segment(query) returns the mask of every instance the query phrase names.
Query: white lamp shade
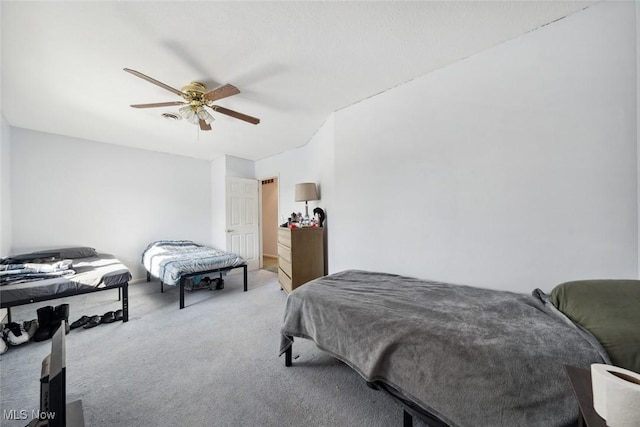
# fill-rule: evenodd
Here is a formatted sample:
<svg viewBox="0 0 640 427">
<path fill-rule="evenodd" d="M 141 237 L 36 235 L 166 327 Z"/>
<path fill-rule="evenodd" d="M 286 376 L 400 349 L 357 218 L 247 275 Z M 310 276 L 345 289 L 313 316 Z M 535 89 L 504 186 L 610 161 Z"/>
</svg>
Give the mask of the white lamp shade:
<svg viewBox="0 0 640 427">
<path fill-rule="evenodd" d="M 315 200 L 319 200 L 316 185 L 315 183 L 300 183 L 295 185 L 295 201 L 297 202 Z"/>
</svg>

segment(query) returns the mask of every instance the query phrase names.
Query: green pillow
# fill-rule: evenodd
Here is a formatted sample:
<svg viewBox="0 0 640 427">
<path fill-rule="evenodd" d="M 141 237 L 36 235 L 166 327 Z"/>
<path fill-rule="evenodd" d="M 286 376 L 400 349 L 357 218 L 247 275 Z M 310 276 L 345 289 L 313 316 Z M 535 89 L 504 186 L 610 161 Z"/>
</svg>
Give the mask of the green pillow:
<svg viewBox="0 0 640 427">
<path fill-rule="evenodd" d="M 563 283 L 555 287 L 551 293 L 551 300 L 554 306 L 576 323 L 583 327 L 595 336 L 609 355 L 613 365 L 640 373 L 640 280 L 584 280 Z"/>
</svg>

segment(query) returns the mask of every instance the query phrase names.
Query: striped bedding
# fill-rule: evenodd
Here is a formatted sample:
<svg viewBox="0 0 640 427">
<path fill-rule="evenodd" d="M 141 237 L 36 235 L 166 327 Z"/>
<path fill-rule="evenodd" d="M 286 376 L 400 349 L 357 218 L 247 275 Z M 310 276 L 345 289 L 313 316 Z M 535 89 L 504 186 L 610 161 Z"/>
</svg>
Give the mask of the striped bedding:
<svg viewBox="0 0 640 427">
<path fill-rule="evenodd" d="M 159 278 L 164 284 L 174 286 L 180 284 L 180 279 L 184 275 L 210 271 L 220 269 L 238 267 L 247 263 L 240 255 L 201 245 L 188 240 L 159 240 L 149 244 L 142 254 L 142 263 L 147 271 L 153 276 Z"/>
</svg>

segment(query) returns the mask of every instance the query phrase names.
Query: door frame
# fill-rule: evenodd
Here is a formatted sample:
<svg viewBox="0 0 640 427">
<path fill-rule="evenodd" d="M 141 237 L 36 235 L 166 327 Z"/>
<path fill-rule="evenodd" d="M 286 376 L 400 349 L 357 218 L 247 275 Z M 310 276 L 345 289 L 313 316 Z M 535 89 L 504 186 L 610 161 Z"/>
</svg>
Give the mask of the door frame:
<svg viewBox="0 0 640 427">
<path fill-rule="evenodd" d="M 280 176 L 278 172 L 274 174 L 270 174 L 266 176 L 257 178 L 259 185 L 258 193 L 259 201 L 258 200 L 259 206 L 259 267 L 261 270 L 264 266 L 263 265 L 264 250 L 263 246 L 264 244 L 262 234 L 263 236 L 263 230 L 264 224 L 262 223 L 263 205 L 263 200 L 262 181 L 270 179 L 275 179 L 277 186 L 277 209 L 276 216 L 280 219 Z"/>
</svg>

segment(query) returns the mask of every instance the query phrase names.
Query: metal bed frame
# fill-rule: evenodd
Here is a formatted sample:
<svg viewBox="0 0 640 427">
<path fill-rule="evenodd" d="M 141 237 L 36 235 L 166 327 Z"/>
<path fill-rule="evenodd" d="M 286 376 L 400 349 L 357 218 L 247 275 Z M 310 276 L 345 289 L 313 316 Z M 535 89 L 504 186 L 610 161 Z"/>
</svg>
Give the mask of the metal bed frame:
<svg viewBox="0 0 640 427">
<path fill-rule="evenodd" d="M 98 288 L 86 288 L 78 290 L 66 291 L 61 293 L 17 300 L 7 302 L 5 301 L 0 301 L 0 308 L 7 308 L 7 321 L 11 323 L 11 307 L 51 300 L 78 295 L 114 289 L 118 288 L 118 301 L 122 301 L 123 316 L 122 321 L 127 323 L 128 319 L 128 281 L 115 285 Z"/>
<path fill-rule="evenodd" d="M 185 296 L 184 290 L 185 281 L 189 278 L 201 275 L 205 275 L 215 273 L 219 273 L 219 277 L 220 283 L 223 283 L 223 279 L 222 276 L 224 272 L 227 272 L 237 268 L 243 268 L 244 292 L 248 291 L 247 290 L 247 264 L 244 264 L 236 266 L 228 267 L 191 273 L 180 276 L 180 309 L 183 309 L 185 306 Z M 164 293 L 164 283 L 160 279 L 160 285 L 161 293 Z M 151 278 L 151 274 L 147 270 L 146 281 L 150 282 Z"/>
<path fill-rule="evenodd" d="M 412 402 L 401 396 L 399 392 L 392 387 L 382 382 L 377 381 L 375 382 L 367 382 L 367 386 L 376 390 L 381 390 L 385 392 L 403 407 L 403 427 L 413 427 L 413 418 L 417 417 L 424 421 L 429 427 L 449 427 L 447 424 L 434 415 L 416 405 Z M 292 341 L 292 343 L 285 352 L 285 366 L 288 367 L 292 366 L 292 357 L 293 337 L 289 337 Z"/>
</svg>

